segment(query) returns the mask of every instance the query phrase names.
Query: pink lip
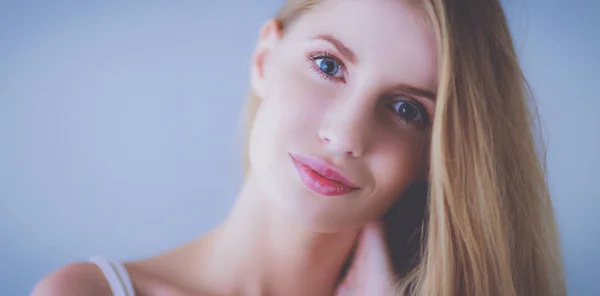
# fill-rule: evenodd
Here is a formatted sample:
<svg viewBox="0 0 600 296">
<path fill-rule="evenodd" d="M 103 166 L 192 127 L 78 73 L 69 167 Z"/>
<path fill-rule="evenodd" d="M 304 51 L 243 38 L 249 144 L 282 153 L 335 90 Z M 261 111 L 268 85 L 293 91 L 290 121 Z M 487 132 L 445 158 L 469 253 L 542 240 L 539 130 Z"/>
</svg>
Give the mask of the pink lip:
<svg viewBox="0 0 600 296">
<path fill-rule="evenodd" d="M 335 196 L 347 194 L 360 188 L 341 174 L 336 168 L 319 159 L 310 158 L 297 155 L 290 154 L 300 177 L 305 186 L 317 193 L 326 196 Z"/>
</svg>

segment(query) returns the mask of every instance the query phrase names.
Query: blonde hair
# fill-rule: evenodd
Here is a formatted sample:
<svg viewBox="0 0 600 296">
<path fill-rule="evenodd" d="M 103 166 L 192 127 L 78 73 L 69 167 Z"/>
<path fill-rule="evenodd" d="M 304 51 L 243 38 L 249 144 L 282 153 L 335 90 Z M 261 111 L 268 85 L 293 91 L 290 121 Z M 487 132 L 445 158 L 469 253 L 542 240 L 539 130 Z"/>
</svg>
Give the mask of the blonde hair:
<svg viewBox="0 0 600 296">
<path fill-rule="evenodd" d="M 398 293 L 404 295 L 566 295 L 559 241 L 553 210 L 546 183 L 544 168 L 545 160 L 537 156 L 534 134 L 538 116 L 533 103 L 528 100 L 530 92 L 520 68 L 502 7 L 498 0 L 428 0 L 419 2 L 437 36 L 440 74 L 435 119 L 431 133 L 428 189 L 400 202 L 423 200 L 422 213 L 416 220 L 423 231 L 413 254 L 396 254 L 410 252 L 411 248 L 391 249 L 392 257 L 400 259 Z M 305 12 L 321 1 L 313 0 L 287 0 L 276 17 L 283 31 Z M 251 92 L 246 108 L 246 129 L 250 130 L 261 99 Z M 392 235 L 396 241 L 408 241 L 410 231 L 400 230 L 394 232 L 392 227 Z M 245 168 L 249 167 L 246 143 Z M 405 219 L 399 215 L 394 219 Z"/>
</svg>

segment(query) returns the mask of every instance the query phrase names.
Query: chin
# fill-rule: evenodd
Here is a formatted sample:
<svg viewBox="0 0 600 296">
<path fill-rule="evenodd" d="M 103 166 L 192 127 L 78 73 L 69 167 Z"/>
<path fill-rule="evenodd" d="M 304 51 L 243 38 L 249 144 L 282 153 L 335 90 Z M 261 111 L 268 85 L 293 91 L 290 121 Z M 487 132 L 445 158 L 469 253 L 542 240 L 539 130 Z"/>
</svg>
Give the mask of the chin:
<svg viewBox="0 0 600 296">
<path fill-rule="evenodd" d="M 367 219 L 361 219 L 358 209 L 361 204 L 357 202 L 360 197 L 356 196 L 322 196 L 312 191 L 301 182 L 296 171 L 288 157 L 283 157 L 279 159 L 273 159 L 264 155 L 256 155 L 255 162 L 251 164 L 256 180 L 262 191 L 273 204 L 272 210 L 279 211 L 283 217 L 311 231 L 322 233 L 335 233 L 354 229 L 366 224 Z"/>
<path fill-rule="evenodd" d="M 326 233 L 333 233 L 346 231 L 354 229 L 366 223 L 359 217 L 355 217 L 355 212 L 349 202 L 316 195 L 303 188 L 298 188 L 301 189 L 294 194 L 289 194 L 286 196 L 278 196 L 279 209 L 283 212 L 284 215 L 289 217 L 303 227 L 315 232 Z"/>
</svg>

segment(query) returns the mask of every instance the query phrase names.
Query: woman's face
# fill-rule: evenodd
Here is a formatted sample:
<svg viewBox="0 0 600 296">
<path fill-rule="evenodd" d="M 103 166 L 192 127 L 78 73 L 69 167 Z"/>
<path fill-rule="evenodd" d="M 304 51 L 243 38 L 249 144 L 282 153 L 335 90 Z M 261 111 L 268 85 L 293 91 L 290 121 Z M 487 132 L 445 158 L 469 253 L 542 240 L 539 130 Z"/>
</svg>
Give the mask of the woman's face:
<svg viewBox="0 0 600 296">
<path fill-rule="evenodd" d="M 250 154 L 251 170 L 262 189 L 286 215 L 293 217 L 315 231 L 329 232 L 358 227 L 383 215 L 408 186 L 424 176 L 427 136 L 433 120 L 437 72 L 436 47 L 433 31 L 425 20 L 425 14 L 405 2 L 396 0 L 327 0 L 317 5 L 301 17 L 280 37 L 274 23 L 266 24 L 254 57 L 252 83 L 254 89 L 262 99 L 250 136 Z"/>
</svg>

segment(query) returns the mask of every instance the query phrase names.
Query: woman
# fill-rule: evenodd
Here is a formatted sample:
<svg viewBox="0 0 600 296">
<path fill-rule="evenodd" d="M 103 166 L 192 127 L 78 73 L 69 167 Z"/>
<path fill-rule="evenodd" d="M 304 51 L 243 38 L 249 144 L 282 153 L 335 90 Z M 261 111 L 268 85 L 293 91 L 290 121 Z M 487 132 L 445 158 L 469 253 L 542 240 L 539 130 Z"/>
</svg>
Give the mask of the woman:
<svg viewBox="0 0 600 296">
<path fill-rule="evenodd" d="M 251 80 L 252 92 L 248 105 L 247 175 L 235 206 L 227 220 L 209 234 L 175 250 L 142 261 L 119 264 L 100 259 L 90 263 L 74 263 L 57 270 L 42 280 L 34 290 L 33 295 L 154 295 L 420 295 L 566 295 L 557 232 L 541 163 L 536 155 L 532 129 L 535 117 L 528 112 L 527 90 L 499 1 L 453 0 L 412 1 L 408 0 L 305 0 L 287 1 L 277 16 L 263 26 L 252 62 Z"/>
</svg>

